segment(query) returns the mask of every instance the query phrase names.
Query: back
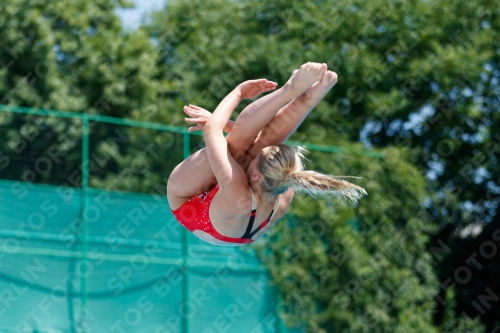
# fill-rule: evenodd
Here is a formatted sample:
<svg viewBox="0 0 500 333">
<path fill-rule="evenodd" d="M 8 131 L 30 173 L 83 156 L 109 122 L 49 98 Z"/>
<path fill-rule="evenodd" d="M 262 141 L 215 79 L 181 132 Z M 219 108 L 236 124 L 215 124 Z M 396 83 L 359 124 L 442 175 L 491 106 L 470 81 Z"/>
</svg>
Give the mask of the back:
<svg viewBox="0 0 500 333">
<path fill-rule="evenodd" d="M 284 215 L 293 197 L 293 189 L 290 189 L 286 192 L 277 196 L 274 205 L 268 206 L 261 201 L 254 197 L 249 186 L 237 193 L 233 193 L 220 188 L 213 198 L 209 213 L 209 217 L 214 228 L 224 235 L 231 237 L 241 237 L 249 234 L 247 229 L 250 224 L 254 224 L 250 231 L 251 239 L 256 240 L 261 236 L 280 218 Z M 253 233 L 260 225 L 262 230 Z M 252 218 L 256 222 L 249 222 Z"/>
</svg>

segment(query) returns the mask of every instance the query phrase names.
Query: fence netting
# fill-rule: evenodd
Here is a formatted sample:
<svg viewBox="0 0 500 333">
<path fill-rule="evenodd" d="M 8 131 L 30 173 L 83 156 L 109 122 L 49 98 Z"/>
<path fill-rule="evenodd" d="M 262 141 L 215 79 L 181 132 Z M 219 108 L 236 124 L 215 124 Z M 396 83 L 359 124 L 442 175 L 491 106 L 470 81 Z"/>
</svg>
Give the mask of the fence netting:
<svg viewBox="0 0 500 333">
<path fill-rule="evenodd" d="M 0 112 L 0 332 L 154 332 L 158 333 L 195 332 L 288 332 L 279 317 L 280 309 L 276 287 L 252 247 L 218 247 L 204 243 L 185 231 L 171 214 L 165 194 L 166 182 L 171 171 L 186 155 L 202 146 L 201 137 L 170 131 L 89 120 L 86 126 L 89 136 L 85 138 L 82 117 L 63 118 L 48 114 Z"/>
</svg>

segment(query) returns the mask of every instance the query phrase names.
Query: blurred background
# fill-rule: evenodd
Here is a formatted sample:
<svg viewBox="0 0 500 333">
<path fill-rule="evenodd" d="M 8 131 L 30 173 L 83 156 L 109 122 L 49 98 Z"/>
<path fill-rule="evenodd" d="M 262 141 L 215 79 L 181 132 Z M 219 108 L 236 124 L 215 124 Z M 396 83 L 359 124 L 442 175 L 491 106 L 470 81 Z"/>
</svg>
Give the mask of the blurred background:
<svg viewBox="0 0 500 333">
<path fill-rule="evenodd" d="M 0 0 L 0 332 L 242 332 L 500 332 L 500 218 L 498 212 L 500 188 L 500 8 L 495 1 L 318 0 L 314 1 L 199 0 L 141 1 L 103 0 Z M 309 148 L 307 168 L 326 173 L 358 176 L 369 195 L 352 207 L 336 201 L 297 195 L 287 215 L 266 235 L 253 245 L 240 248 L 216 247 L 204 244 L 188 233 L 172 218 L 164 192 L 169 174 L 181 160 L 204 145 L 201 135 L 187 134 L 182 105 L 194 104 L 211 111 L 234 86 L 247 79 L 264 78 L 284 84 L 293 70 L 308 61 L 326 62 L 340 80 L 290 139 Z M 240 104 L 232 119 L 248 104 Z"/>
</svg>

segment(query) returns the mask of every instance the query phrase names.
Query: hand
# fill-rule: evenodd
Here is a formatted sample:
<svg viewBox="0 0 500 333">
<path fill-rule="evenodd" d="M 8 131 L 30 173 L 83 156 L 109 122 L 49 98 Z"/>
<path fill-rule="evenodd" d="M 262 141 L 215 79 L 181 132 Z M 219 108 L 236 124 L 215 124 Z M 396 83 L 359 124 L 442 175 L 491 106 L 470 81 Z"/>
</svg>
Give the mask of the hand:
<svg viewBox="0 0 500 333">
<path fill-rule="evenodd" d="M 196 124 L 196 126 L 190 127 L 187 132 L 194 132 L 192 131 L 202 130 L 207 121 L 212 115 L 212 113 L 204 109 L 194 105 L 189 104 L 191 105 L 187 106 L 184 106 L 183 111 L 188 115 L 194 118 L 185 118 L 185 121 L 191 124 Z"/>
<path fill-rule="evenodd" d="M 258 96 L 262 93 L 268 91 L 273 90 L 277 87 L 277 83 L 263 79 L 256 80 L 249 80 L 241 83 L 238 87 L 241 92 L 241 99 L 252 99 Z"/>
</svg>

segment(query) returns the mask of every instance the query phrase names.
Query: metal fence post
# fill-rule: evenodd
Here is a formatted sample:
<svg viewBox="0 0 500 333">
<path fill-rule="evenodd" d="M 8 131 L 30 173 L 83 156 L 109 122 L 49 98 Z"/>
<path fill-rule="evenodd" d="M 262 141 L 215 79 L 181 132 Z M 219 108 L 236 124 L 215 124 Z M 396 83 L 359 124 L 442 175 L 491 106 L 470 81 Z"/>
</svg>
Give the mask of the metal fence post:
<svg viewBox="0 0 500 333">
<path fill-rule="evenodd" d="M 87 267 L 88 245 L 88 227 L 87 214 L 86 210 L 88 205 L 89 172 L 89 118 L 84 113 L 82 120 L 82 166 L 81 164 L 82 172 L 82 217 L 81 240 L 81 259 L 82 263 L 81 268 L 81 313 L 82 331 L 83 333 L 87 332 Z"/>
<path fill-rule="evenodd" d="M 183 227 L 183 259 L 184 272 L 185 276 L 184 281 L 184 291 L 183 289 L 184 297 L 184 302 L 187 302 L 189 298 L 189 273 L 188 264 L 189 248 L 189 244 L 188 231 Z M 188 132 L 183 132 L 183 158 L 186 159 L 190 154 L 190 136 Z M 189 328 L 189 322 L 187 310 L 188 312 L 190 307 L 186 307 L 186 312 L 183 319 L 184 325 L 184 333 L 189 333 L 190 329 Z"/>
</svg>

